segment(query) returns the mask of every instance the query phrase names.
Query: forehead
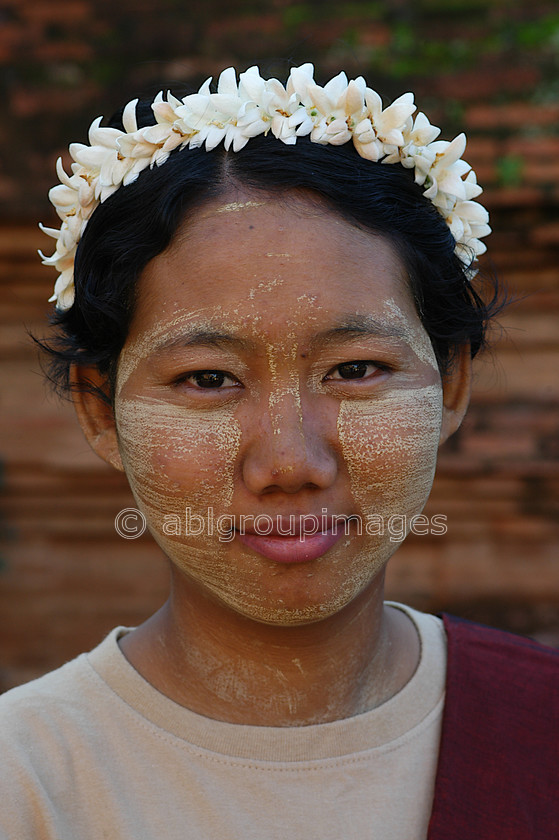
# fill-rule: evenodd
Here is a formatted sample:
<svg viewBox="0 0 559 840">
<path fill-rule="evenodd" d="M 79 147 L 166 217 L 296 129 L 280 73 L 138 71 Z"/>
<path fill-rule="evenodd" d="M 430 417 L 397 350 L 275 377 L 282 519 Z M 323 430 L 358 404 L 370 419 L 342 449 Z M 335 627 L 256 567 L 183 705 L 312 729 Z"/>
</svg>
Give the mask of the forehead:
<svg viewBox="0 0 559 840">
<path fill-rule="evenodd" d="M 211 201 L 203 205 L 180 226 L 166 252 L 166 256 L 172 259 L 187 241 L 195 243 L 199 251 L 211 236 L 212 244 L 228 251 L 244 248 L 258 252 L 258 256 L 285 256 L 293 260 L 296 256 L 303 258 L 318 245 L 323 255 L 323 262 L 348 257 L 348 250 L 352 251 L 352 259 L 366 259 L 374 249 L 376 258 L 388 262 L 396 274 L 403 273 L 403 267 L 395 250 L 387 239 L 380 234 L 347 220 L 319 196 L 306 191 L 290 191 L 282 194 L 243 194 Z M 292 246 L 286 251 L 274 252 L 264 247 L 266 243 Z M 226 255 L 222 249 L 214 254 L 216 259 Z M 312 255 L 316 261 L 319 255 L 315 250 Z"/>
<path fill-rule="evenodd" d="M 131 332 L 150 331 L 157 324 L 203 318 L 213 320 L 215 326 L 221 323 L 252 324 L 277 321 L 285 328 L 298 322 L 312 330 L 312 320 L 322 316 L 357 313 L 375 316 L 387 312 L 386 301 L 394 301 L 412 319 L 417 317 L 404 266 L 391 243 L 384 237 L 362 229 L 342 218 L 321 201 L 298 195 L 276 197 L 263 195 L 241 196 L 236 195 L 207 203 L 180 225 L 169 247 L 146 266 L 139 280 L 137 306 Z"/>
</svg>

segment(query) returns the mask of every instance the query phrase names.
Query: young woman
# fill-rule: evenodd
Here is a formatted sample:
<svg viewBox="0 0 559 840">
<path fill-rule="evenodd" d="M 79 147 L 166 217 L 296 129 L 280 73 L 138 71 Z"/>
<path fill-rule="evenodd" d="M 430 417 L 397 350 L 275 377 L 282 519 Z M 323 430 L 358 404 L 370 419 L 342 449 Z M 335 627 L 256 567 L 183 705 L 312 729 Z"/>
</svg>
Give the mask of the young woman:
<svg viewBox="0 0 559 840">
<path fill-rule="evenodd" d="M 127 475 L 139 509 L 170 564 L 170 597 L 159 611 L 136 629 L 116 628 L 96 650 L 1 698 L 2 838 L 361 838 L 516 838 L 556 836 L 555 783 L 543 772 L 556 755 L 550 687 L 558 692 L 555 654 L 523 640 L 383 602 L 383 571 L 405 533 L 395 536 L 394 520 L 413 530 L 430 491 L 439 445 L 458 428 L 468 404 L 471 359 L 483 345 L 485 325 L 498 303 L 484 303 L 475 288 L 475 260 L 489 229 L 473 171 L 461 158 L 465 139 L 444 143 L 407 94 L 385 109 L 375 91 L 341 74 L 321 89 L 307 64 L 292 71 L 286 88 L 251 69 L 237 80 L 233 70 L 222 73 L 216 94 L 206 85 L 195 95 L 129 104 L 109 128 L 93 123 L 89 146 L 72 145 L 73 168 L 50 194 L 62 221 L 51 263 L 62 272 L 55 288 L 57 339 L 49 347 L 58 384 L 71 391 L 84 433 L 96 453 Z"/>
</svg>

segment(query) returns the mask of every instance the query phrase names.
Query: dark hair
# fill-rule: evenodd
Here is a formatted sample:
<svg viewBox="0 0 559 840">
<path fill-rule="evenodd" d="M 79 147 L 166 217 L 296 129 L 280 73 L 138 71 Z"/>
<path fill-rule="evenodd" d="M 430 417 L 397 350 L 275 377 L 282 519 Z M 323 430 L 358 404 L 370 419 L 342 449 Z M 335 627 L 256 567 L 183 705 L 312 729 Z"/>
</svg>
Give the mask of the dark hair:
<svg viewBox="0 0 559 840">
<path fill-rule="evenodd" d="M 454 253 L 455 243 L 446 222 L 414 181 L 413 172 L 399 165 L 381 165 L 361 158 L 350 143 L 340 146 L 324 146 L 299 137 L 295 145 L 287 145 L 270 135 L 255 137 L 239 152 L 226 152 L 221 145 L 209 153 L 203 149 L 176 150 L 162 166 L 144 170 L 135 182 L 119 189 L 94 211 L 80 242 L 75 263 L 75 303 L 68 311 L 54 313 L 52 323 L 59 329 L 55 338 L 40 343 L 49 355 L 49 376 L 61 394 L 70 391 L 69 372 L 72 363 L 95 366 L 108 381 L 111 400 L 119 355 L 125 341 L 134 310 L 136 281 L 147 263 L 166 248 L 186 215 L 206 201 L 234 188 L 280 194 L 297 191 L 314 194 L 352 224 L 385 236 L 395 247 L 406 268 L 419 316 L 429 335 L 442 373 L 448 372 L 458 349 L 469 341 L 472 358 L 485 343 L 487 322 L 505 305 L 502 292 L 495 278 L 476 279 L 477 291 L 467 277 L 466 268 Z M 138 105 L 138 124 L 142 126 L 155 122 L 149 102 Z M 121 129 L 120 112 L 109 123 Z"/>
</svg>

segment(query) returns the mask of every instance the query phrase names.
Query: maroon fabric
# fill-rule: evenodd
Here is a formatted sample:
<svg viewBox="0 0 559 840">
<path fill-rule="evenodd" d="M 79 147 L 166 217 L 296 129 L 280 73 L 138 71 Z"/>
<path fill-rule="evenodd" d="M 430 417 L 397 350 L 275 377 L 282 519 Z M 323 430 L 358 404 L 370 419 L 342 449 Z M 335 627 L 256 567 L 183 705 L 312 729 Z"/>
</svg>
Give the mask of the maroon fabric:
<svg viewBox="0 0 559 840">
<path fill-rule="evenodd" d="M 447 689 L 433 808 L 427 840 L 543 840 L 557 840 L 559 836 L 559 652 L 523 638 L 444 615 L 443 619 L 448 639 Z"/>
</svg>

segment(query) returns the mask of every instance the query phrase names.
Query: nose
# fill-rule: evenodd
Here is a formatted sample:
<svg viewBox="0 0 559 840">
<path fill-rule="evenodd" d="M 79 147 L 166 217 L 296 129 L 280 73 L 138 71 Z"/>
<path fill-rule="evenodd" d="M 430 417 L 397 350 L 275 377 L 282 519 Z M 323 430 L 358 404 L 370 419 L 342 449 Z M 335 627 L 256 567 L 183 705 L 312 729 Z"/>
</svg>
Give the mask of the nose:
<svg viewBox="0 0 559 840">
<path fill-rule="evenodd" d="M 336 478 L 338 470 L 337 454 L 333 437 L 337 440 L 336 418 L 330 417 L 324 406 L 317 405 L 315 400 L 304 406 L 298 394 L 272 394 L 267 405 L 262 405 L 257 418 L 252 414 L 250 423 L 251 431 L 242 462 L 242 474 L 245 485 L 250 492 L 257 495 L 277 491 L 293 494 L 303 489 L 325 489 L 331 486 Z"/>
</svg>

